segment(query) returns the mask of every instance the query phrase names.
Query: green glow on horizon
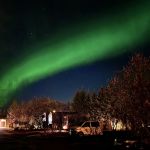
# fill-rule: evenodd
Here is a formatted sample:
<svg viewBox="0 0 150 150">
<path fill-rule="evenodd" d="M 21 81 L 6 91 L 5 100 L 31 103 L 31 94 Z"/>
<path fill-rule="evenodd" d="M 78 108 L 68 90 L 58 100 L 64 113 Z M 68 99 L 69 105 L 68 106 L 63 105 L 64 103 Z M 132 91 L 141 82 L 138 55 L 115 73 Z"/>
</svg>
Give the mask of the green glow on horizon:
<svg viewBox="0 0 150 150">
<path fill-rule="evenodd" d="M 115 16 L 109 20 L 105 21 L 102 24 L 99 19 L 90 22 L 89 20 L 87 23 L 87 27 L 82 25 L 83 31 L 81 32 L 78 26 L 77 28 L 77 32 L 69 38 L 65 36 L 65 32 L 63 33 L 64 37 L 58 35 L 54 38 L 58 39 L 58 42 L 53 44 L 53 43 L 46 46 L 41 43 L 40 48 L 36 46 L 36 52 L 34 49 L 34 53 L 27 56 L 23 58 L 19 63 L 17 61 L 16 65 L 6 72 L 0 80 L 0 106 L 3 106 L 11 96 L 16 90 L 21 88 L 23 85 L 28 84 L 43 78 L 73 67 L 93 62 L 97 60 L 101 60 L 110 57 L 116 56 L 125 52 L 128 48 L 136 45 L 147 39 L 147 35 L 149 36 L 150 17 L 150 13 L 148 5 L 144 5 L 145 7 L 140 6 L 133 10 L 131 14 L 127 14 Z M 120 16 L 126 19 L 121 19 L 121 23 L 119 21 Z"/>
</svg>

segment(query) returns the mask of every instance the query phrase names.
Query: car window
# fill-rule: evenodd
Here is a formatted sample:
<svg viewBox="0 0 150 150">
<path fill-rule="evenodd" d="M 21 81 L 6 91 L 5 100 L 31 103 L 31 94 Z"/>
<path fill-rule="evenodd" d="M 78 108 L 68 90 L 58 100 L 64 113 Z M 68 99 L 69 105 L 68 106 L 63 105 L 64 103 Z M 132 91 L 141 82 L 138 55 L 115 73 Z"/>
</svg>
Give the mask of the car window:
<svg viewBox="0 0 150 150">
<path fill-rule="evenodd" d="M 94 127 L 99 127 L 99 122 L 91 122 L 91 126 Z"/>
<path fill-rule="evenodd" d="M 90 122 L 87 122 L 83 124 L 82 127 L 90 127 Z"/>
</svg>

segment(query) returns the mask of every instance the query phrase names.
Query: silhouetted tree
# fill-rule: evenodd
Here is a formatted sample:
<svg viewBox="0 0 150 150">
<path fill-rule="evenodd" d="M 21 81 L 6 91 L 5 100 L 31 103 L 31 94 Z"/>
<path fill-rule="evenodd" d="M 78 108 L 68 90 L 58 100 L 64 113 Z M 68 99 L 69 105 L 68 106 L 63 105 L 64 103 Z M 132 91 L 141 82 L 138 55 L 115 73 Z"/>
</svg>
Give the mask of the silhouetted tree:
<svg viewBox="0 0 150 150">
<path fill-rule="evenodd" d="M 82 90 L 81 91 L 77 91 L 73 99 L 72 106 L 74 111 L 79 112 L 77 113 L 88 114 L 89 112 L 89 104 L 90 106 L 89 102 L 90 104 L 90 99 L 88 93 Z"/>
<path fill-rule="evenodd" d="M 145 58 L 144 56 L 140 54 L 135 54 L 137 55 L 133 56 L 128 65 L 110 81 L 109 86 L 108 84 L 110 99 L 110 104 L 113 109 L 112 114 L 112 116 L 116 116 L 115 117 L 120 119 L 126 124 L 130 124 L 132 128 L 132 129 L 139 130 L 140 127 L 146 126 L 149 124 L 150 116 L 150 111 L 149 107 L 150 99 L 150 60 L 149 58 Z"/>
</svg>

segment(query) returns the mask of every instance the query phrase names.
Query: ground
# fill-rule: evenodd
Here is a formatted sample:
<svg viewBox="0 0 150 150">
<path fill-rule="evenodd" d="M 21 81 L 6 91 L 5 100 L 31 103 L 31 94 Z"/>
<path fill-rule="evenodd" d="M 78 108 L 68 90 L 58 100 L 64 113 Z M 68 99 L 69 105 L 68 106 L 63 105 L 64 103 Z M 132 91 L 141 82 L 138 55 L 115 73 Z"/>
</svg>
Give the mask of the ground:
<svg viewBox="0 0 150 150">
<path fill-rule="evenodd" d="M 103 136 L 79 137 L 71 137 L 65 132 L 59 132 L 53 133 L 49 132 L 45 133 L 42 131 L 16 131 L 5 129 L 0 129 L 0 147 L 4 149 L 5 150 L 30 150 L 46 150 L 50 149 L 53 150 L 74 150 L 83 149 L 81 150 L 90 149 L 99 149 L 103 150 L 108 149 L 114 150 L 119 149 L 124 149 L 126 148 L 119 147 L 115 147 L 113 144 L 112 140 L 108 138 L 106 140 Z M 144 150 L 148 150 L 150 147 L 145 147 Z"/>
</svg>

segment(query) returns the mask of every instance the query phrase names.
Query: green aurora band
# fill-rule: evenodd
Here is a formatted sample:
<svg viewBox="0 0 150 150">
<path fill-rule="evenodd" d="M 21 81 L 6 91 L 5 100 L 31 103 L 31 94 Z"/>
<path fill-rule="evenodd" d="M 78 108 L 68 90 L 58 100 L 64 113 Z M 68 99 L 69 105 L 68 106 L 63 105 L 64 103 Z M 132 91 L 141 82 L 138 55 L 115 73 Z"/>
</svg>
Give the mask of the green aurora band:
<svg viewBox="0 0 150 150">
<path fill-rule="evenodd" d="M 24 56 L 18 64 L 18 62 L 3 75 L 0 79 L 0 106 L 4 106 L 16 91 L 21 88 L 25 85 L 30 84 L 41 79 L 45 77 L 54 75 L 54 74 L 67 69 L 77 66 L 82 65 L 96 61 L 119 55 L 126 51 L 129 48 L 131 48 L 146 40 L 149 36 L 150 16 L 149 5 L 145 3 L 145 5 L 139 5 L 133 9 L 130 9 L 126 12 L 120 13 L 119 15 L 109 16 L 109 18 L 102 21 L 98 18 L 91 20 L 90 19 L 86 22 L 80 24 L 80 26 L 73 27 L 67 30 L 67 29 L 57 33 L 54 39 L 58 39 L 54 43 L 52 39 L 47 40 L 46 44 L 42 43 L 38 46 L 33 47 L 34 52 L 29 55 Z M 67 33 L 73 35 L 69 37 L 65 36 Z"/>
</svg>

